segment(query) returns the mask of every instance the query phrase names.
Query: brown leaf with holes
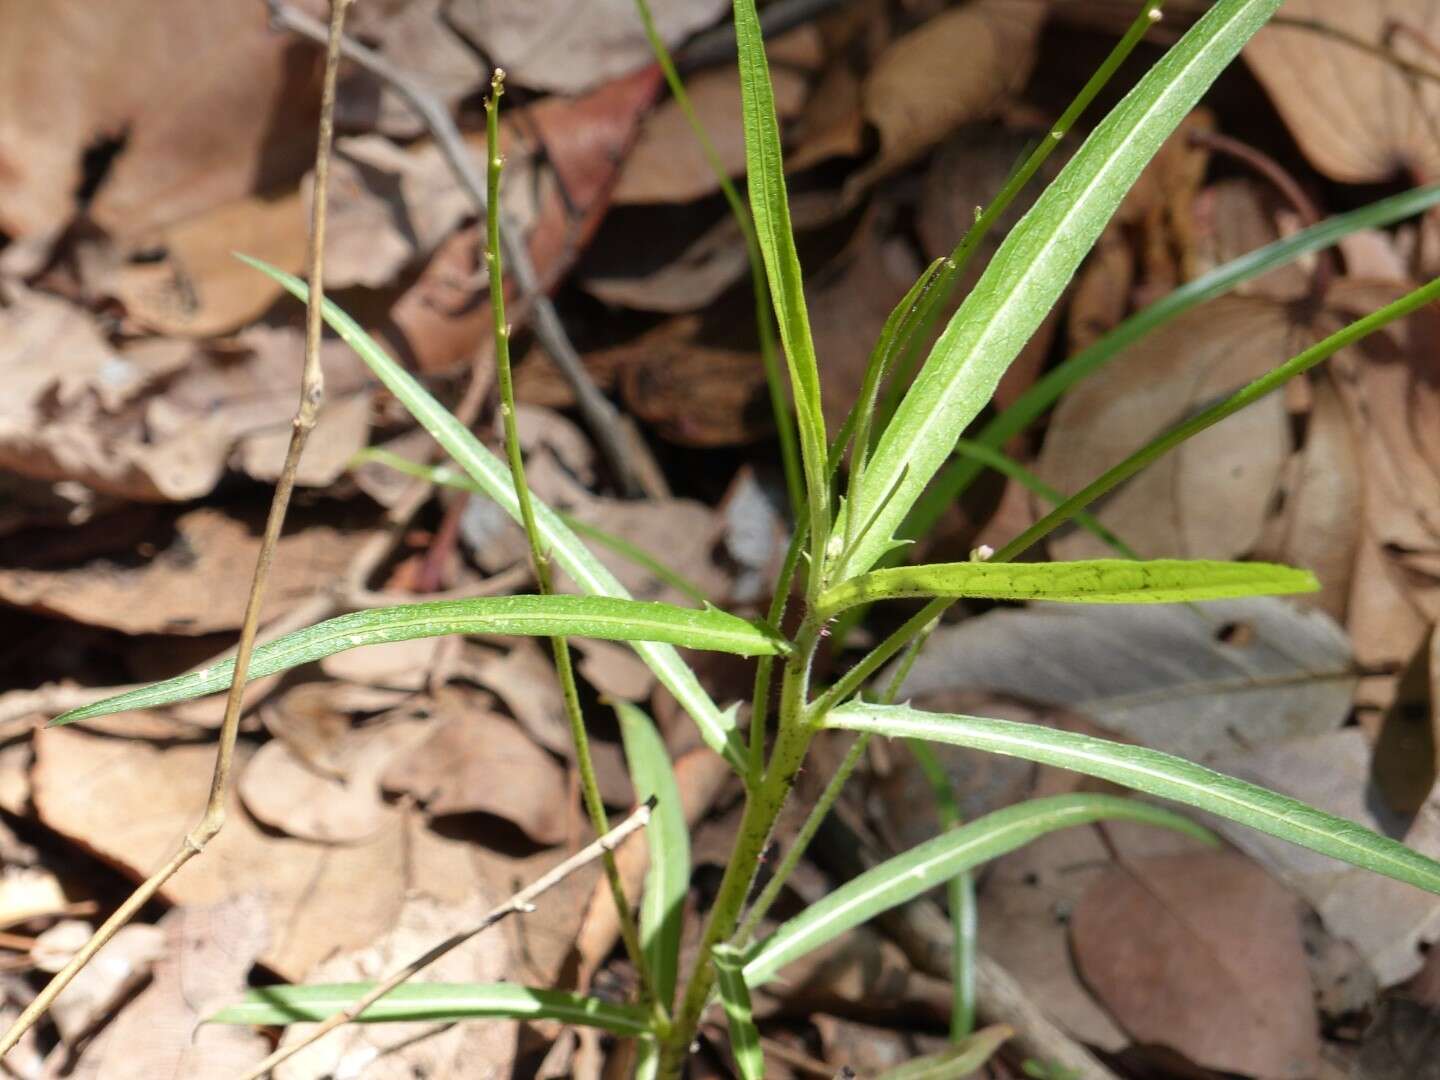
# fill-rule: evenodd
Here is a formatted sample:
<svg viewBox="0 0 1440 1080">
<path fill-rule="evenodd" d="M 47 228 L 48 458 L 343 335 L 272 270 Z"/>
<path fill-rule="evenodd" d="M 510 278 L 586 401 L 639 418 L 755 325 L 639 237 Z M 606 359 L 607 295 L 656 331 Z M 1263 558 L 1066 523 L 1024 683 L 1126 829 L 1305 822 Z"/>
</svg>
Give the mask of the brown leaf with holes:
<svg viewBox="0 0 1440 1080">
<path fill-rule="evenodd" d="M 1351 184 L 1384 181 L 1403 171 L 1423 181 L 1440 175 L 1440 88 L 1433 75 L 1418 76 L 1395 62 L 1395 57 L 1432 73 L 1437 68 L 1434 42 L 1440 34 L 1440 10 L 1427 0 L 1289 0 L 1284 9 L 1285 21 L 1274 20 L 1251 40 L 1243 54 L 1309 160 L 1330 178 Z"/>
<path fill-rule="evenodd" d="M 466 844 L 429 833 L 412 814 L 393 808 L 379 832 L 364 842 L 340 846 L 278 836 L 258 826 L 232 791 L 226 825 L 200 857 L 183 868 L 161 891 L 162 898 L 177 904 L 209 905 L 262 886 L 273 937 L 259 959 L 286 979 L 300 982 L 317 962 L 337 951 L 363 947 L 393 923 L 406 900 L 418 892 L 455 904 L 472 895 L 480 881 Z M 38 817 L 50 828 L 135 878 L 149 873 L 171 854 L 204 808 L 215 752 L 208 743 L 159 746 L 62 727 L 37 731 L 33 798 Z M 242 773 L 254 751 L 242 742 L 234 766 Z"/>
<path fill-rule="evenodd" d="M 188 218 L 255 191 L 294 182 L 313 159 L 321 55 L 311 47 L 271 31 L 263 4 L 177 5 L 159 18 L 150 0 L 118 0 L 99 6 L 80 0 L 35 4 L 22 0 L 5 0 L 0 9 L 0 149 L 0 228 L 13 236 L 53 236 L 75 216 L 85 153 L 113 140 L 118 149 L 88 209 L 89 218 L 114 235 L 134 236 Z M 304 244 L 304 221 L 297 218 L 295 233 Z"/>
<path fill-rule="evenodd" d="M 113 535 L 113 525 L 102 519 L 89 528 L 104 545 L 99 556 L 68 564 L 52 550 L 39 557 L 9 556 L 0 570 L 0 601 L 91 625 L 110 627 L 128 633 L 204 634 L 239 628 L 260 543 L 261 515 L 252 511 L 237 513 L 204 507 L 176 514 L 157 511 L 147 516 L 143 526 L 131 535 Z M 369 534 L 364 522 L 329 512 L 293 512 L 278 545 L 261 618 L 270 619 L 338 579 Z"/>
<path fill-rule="evenodd" d="M 864 116 L 880 133 L 879 157 L 847 182 L 848 189 L 857 190 L 917 159 L 957 127 L 988 117 L 1028 79 L 1038 35 L 1045 18 L 1046 5 L 1032 0 L 974 0 L 942 12 L 889 44 L 866 76 L 862 90 Z"/>
<path fill-rule="evenodd" d="M 1089 886 L 1074 913 L 1070 929 L 1079 971 L 1120 1025 L 1139 1043 L 1164 1045 L 1179 1051 L 1199 1066 L 1274 1080 L 1304 1080 L 1316 1074 L 1319 1041 L 1296 898 L 1250 861 L 1234 852 L 1210 851 L 1125 860 L 1107 870 Z"/>
</svg>

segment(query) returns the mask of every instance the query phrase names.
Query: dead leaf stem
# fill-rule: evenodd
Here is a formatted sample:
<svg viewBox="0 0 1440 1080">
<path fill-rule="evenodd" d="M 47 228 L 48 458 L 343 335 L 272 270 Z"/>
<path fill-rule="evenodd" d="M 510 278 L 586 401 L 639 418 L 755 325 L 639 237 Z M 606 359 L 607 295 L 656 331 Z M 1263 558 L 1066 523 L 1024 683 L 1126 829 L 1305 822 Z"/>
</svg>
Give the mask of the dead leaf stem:
<svg viewBox="0 0 1440 1080">
<path fill-rule="evenodd" d="M 326 184 L 333 131 L 334 97 L 344 17 L 353 0 L 332 0 L 318 139 L 308 259 L 309 295 L 305 357 L 300 396 L 287 455 L 272 501 L 247 603 L 239 640 L 235 670 L 219 734 L 216 760 L 206 808 L 198 824 L 187 834 L 172 857 L 133 892 L 31 1002 L 0 1041 L 1 1057 L 43 1016 L 58 995 L 110 939 L 138 913 L 182 866 L 201 852 L 223 826 L 247 671 L 255 646 L 266 583 L 294 485 L 299 461 L 309 434 L 316 422 L 324 393 L 320 354 L 324 240 L 326 217 Z"/>
<path fill-rule="evenodd" d="M 503 233 L 504 254 L 523 298 L 532 308 L 534 333 L 567 382 L 590 431 L 603 452 L 620 485 L 627 494 L 660 497 L 668 493 L 661 470 L 635 427 L 596 387 L 566 331 L 556 309 L 545 291 L 525 245 L 514 238 L 519 235 L 512 227 Z M 394 91 L 421 119 L 450 167 L 458 184 L 469 196 L 482 220 L 487 213 L 486 185 L 445 105 L 409 74 L 353 39 L 343 38 L 341 53 Z M 273 25 L 316 42 L 325 42 L 325 29 L 319 21 L 279 0 L 267 0 Z"/>
<path fill-rule="evenodd" d="M 655 802 L 652 798 L 641 805 L 616 827 L 558 865 L 491 911 L 474 927 L 450 936 L 376 985 L 357 1001 L 317 1025 L 294 1043 L 280 1048 L 242 1076 L 239 1080 L 257 1080 L 300 1051 L 343 1024 L 352 1021 L 377 1001 L 447 953 L 514 913 L 528 913 L 534 910 L 534 901 L 578 870 L 598 858 L 609 856 L 631 835 L 641 830 L 648 824 Z"/>
</svg>

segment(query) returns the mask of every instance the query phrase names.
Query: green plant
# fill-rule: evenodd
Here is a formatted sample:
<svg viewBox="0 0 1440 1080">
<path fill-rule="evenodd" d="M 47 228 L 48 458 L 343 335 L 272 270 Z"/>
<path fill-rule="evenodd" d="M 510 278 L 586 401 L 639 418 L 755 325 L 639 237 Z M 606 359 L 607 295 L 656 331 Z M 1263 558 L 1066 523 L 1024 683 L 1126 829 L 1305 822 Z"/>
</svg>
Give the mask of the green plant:
<svg viewBox="0 0 1440 1080">
<path fill-rule="evenodd" d="M 678 969 L 679 925 L 691 862 L 669 761 L 648 717 L 627 705 L 617 710 L 637 791 L 657 798 L 656 818 L 647 834 L 652 864 L 637 920 L 611 868 L 625 946 L 642 979 L 641 999 L 631 1006 L 547 990 L 426 984 L 391 992 L 359 1016 L 364 1020 L 546 1016 L 639 1038 L 641 1076 L 679 1077 L 703 1011 L 716 991 L 729 1017 L 737 1060 L 746 1076 L 760 1076 L 761 1057 L 748 1002 L 750 989 L 841 933 L 1044 833 L 1096 820 L 1129 819 L 1209 837 L 1186 818 L 1144 802 L 1092 794 L 1035 800 L 962 824 L 956 815 L 942 835 L 865 873 L 758 942 L 750 939 L 860 753 L 853 749 L 765 892 L 747 909 L 761 856 L 816 732 L 826 728 L 955 744 L 1057 765 L 1206 811 L 1437 893 L 1440 865 L 1402 845 L 1280 795 L 1156 751 L 1000 720 L 928 713 L 891 703 L 898 678 L 877 701 L 863 697 L 869 679 L 902 650 L 913 660 L 934 621 L 956 597 L 1043 599 L 1060 602 L 1166 603 L 1313 590 L 1311 574 L 1282 566 L 1164 560 L 1012 565 L 1013 560 L 1104 492 L 1157 457 L 1352 342 L 1440 297 L 1438 281 L 1353 324 L 1149 445 L 985 561 L 876 570 L 1006 368 L 1052 306 L 1144 165 L 1281 0 L 1219 0 L 1100 124 L 1009 237 L 929 352 L 891 415 L 877 406 L 882 383 L 904 374 L 962 261 L 1056 140 L 1039 149 L 950 258 L 929 269 L 887 323 L 851 418 L 831 441 L 820 410 L 820 386 L 789 218 L 777 125 L 754 0 L 735 0 L 754 238 L 778 321 L 796 407 L 803 493 L 795 536 L 766 622 L 756 624 L 719 611 L 634 602 L 561 517 L 529 495 L 516 434 L 501 289 L 492 287 L 507 461 L 493 455 L 337 307 L 326 303 L 325 319 L 451 456 L 469 486 L 484 493 L 526 527 L 540 595 L 415 605 L 344 616 L 257 649 L 252 677 L 372 641 L 461 632 L 529 633 L 550 637 L 576 743 L 586 807 L 597 835 L 606 830 L 564 635 L 627 639 L 744 783 L 746 799 L 737 841 L 705 925 L 698 961 L 682 985 Z M 811 664 L 834 619 L 859 605 L 915 597 L 929 603 L 828 687 L 815 687 Z M 720 708 L 673 646 L 759 656 L 749 738 L 741 735 L 735 707 Z M 323 1017 L 360 999 L 367 987 L 266 989 L 214 1018 L 225 1022 L 278 1023 Z M 69 713 L 56 723 L 196 696 L 225 686 L 227 672 L 217 667 Z M 550 562 L 559 563 L 587 596 L 551 596 Z M 779 632 L 795 577 L 802 581 L 800 619 L 792 635 Z M 1159 9 L 1152 0 L 1117 54 L 1120 59 Z M 500 283 L 498 221 L 489 224 L 492 283 Z M 956 1035 L 970 1028 L 968 994 L 957 992 Z M 301 280 L 252 262 L 304 299 Z M 779 661 L 779 707 L 771 724 L 768 692 Z M 490 173 L 492 206 L 501 166 L 492 150 Z M 842 496 L 839 470 L 848 449 L 851 471 Z M 491 133 L 501 85 L 497 77 L 490 110 Z M 944 1061 L 917 1075 L 947 1075 Z"/>
</svg>

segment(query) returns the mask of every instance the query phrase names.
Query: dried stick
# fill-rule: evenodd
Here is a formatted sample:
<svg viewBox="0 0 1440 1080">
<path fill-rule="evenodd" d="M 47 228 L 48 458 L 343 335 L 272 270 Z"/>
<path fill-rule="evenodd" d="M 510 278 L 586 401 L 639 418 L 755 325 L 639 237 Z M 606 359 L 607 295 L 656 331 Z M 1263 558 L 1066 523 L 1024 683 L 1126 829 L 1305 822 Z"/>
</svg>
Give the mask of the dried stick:
<svg viewBox="0 0 1440 1080">
<path fill-rule="evenodd" d="M 502 237 L 504 256 L 523 297 L 533 305 L 535 335 L 571 387 L 579 409 L 624 492 L 631 495 L 665 493 L 662 472 L 632 423 L 597 389 L 567 333 L 552 301 L 545 293 L 526 246 L 514 238 L 521 234 L 508 221 Z M 410 75 L 352 39 L 344 38 L 341 45 L 342 54 L 396 92 L 424 123 L 459 183 L 483 219 L 488 213 L 486 184 L 445 105 Z M 280 0 L 266 0 L 274 26 L 317 42 L 325 41 L 325 30 L 319 21 Z"/>
<path fill-rule="evenodd" d="M 294 1044 L 279 1048 L 263 1061 L 242 1076 L 239 1080 L 255 1080 L 268 1074 L 278 1065 L 341 1025 L 354 1020 L 377 1001 L 450 951 L 512 914 L 533 912 L 535 899 L 588 863 L 611 854 L 632 834 L 645 828 L 656 802 L 652 797 L 615 828 L 564 861 L 490 912 L 473 928 L 452 935 L 379 983 L 354 1003 L 320 1023 Z"/>
<path fill-rule="evenodd" d="M 0 1057 L 7 1053 L 47 1010 L 58 995 L 103 946 L 151 900 L 163 885 L 222 829 L 248 665 L 254 650 L 267 577 L 293 489 L 299 460 L 323 399 L 323 376 L 319 361 L 323 291 L 323 250 L 329 153 L 333 131 L 334 93 L 344 17 L 352 0 L 332 0 L 316 162 L 308 262 L 310 296 L 300 398 L 285 462 L 271 506 L 242 625 L 235 670 L 219 735 L 216 761 L 206 808 L 200 820 L 163 867 L 139 886 L 24 1010 L 0 1042 Z"/>
</svg>

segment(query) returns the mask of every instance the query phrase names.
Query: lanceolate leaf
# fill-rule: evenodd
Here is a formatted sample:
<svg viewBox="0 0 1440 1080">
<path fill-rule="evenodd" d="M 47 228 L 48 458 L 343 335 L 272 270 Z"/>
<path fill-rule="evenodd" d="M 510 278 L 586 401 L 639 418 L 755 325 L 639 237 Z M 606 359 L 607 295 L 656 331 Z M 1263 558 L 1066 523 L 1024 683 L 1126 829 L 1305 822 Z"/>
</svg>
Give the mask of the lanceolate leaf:
<svg viewBox="0 0 1440 1080">
<path fill-rule="evenodd" d="M 1440 864 L 1386 837 L 1282 795 L 1158 751 L 1023 723 L 953 714 L 933 714 L 907 707 L 852 703 L 831 712 L 824 722 L 830 727 L 948 743 L 1051 765 L 1102 778 L 1153 795 L 1197 807 L 1279 838 L 1436 893 L 1440 893 Z"/>
<path fill-rule="evenodd" d="M 966 597 L 1082 603 L 1148 604 L 1202 601 L 1247 596 L 1309 592 L 1318 590 L 1318 582 L 1310 572 L 1275 564 L 1192 560 L 1091 560 L 1067 562 L 1024 564 L 972 562 L 894 568 L 867 573 L 824 591 L 816 603 L 824 618 L 857 604 L 907 597 Z"/>
<path fill-rule="evenodd" d="M 956 440 L 990 398 L 1001 375 L 1050 310 L 1141 170 L 1213 81 L 1280 4 L 1281 0 L 1222 0 L 1207 12 L 1104 120 L 1000 248 L 978 284 L 953 317 L 879 443 L 849 513 L 864 522 L 893 487 L 898 491 L 856 544 L 836 578 L 865 572 L 884 552 L 899 524 L 950 452 Z"/>
<path fill-rule="evenodd" d="M 513 520 L 520 521 L 520 512 L 508 466 L 492 453 L 389 356 L 355 321 L 327 299 L 322 310 L 327 324 L 346 342 L 450 455 Z M 735 706 L 722 712 L 700 685 L 696 675 L 670 645 L 654 642 L 636 642 L 635 649 L 697 725 L 708 746 L 723 754 L 743 773 L 745 765 L 744 750 L 736 733 Z M 539 531 L 558 562 L 581 588 L 594 595 L 629 599 L 629 593 L 548 506 L 534 502 Z M 303 302 L 309 290 L 302 280 L 255 259 L 239 255 L 242 260 L 276 280 Z"/>
<path fill-rule="evenodd" d="M 1002 1023 L 982 1029 L 944 1050 L 915 1059 L 881 1074 L 876 1080 L 962 1080 L 975 1074 L 984 1066 L 1006 1040 L 1014 1035 L 1014 1030 Z"/>
<path fill-rule="evenodd" d="M 252 680 L 360 646 L 455 634 L 564 635 L 631 641 L 661 641 L 693 648 L 750 655 L 771 654 L 786 648 L 773 633 L 717 609 L 696 610 L 652 602 L 598 596 L 517 596 L 436 601 L 362 611 L 338 617 L 281 637 L 255 649 L 247 676 Z M 229 687 L 235 661 L 227 661 L 65 713 L 52 722 L 58 725 L 128 710 L 182 701 Z"/>
<path fill-rule="evenodd" d="M 369 1007 L 356 1022 L 449 1021 L 490 1018 L 505 1019 L 548 1019 L 605 1029 L 626 1037 L 649 1033 L 649 1011 L 638 1006 L 618 1004 L 566 991 L 542 990 L 507 983 L 491 984 L 407 983 L 397 987 Z M 322 1021 L 351 1005 L 373 988 L 371 983 L 300 986 L 274 986 L 250 991 L 241 1002 L 223 1009 L 208 1019 L 215 1023 L 276 1026 L 299 1022 Z"/>
<path fill-rule="evenodd" d="M 739 1066 L 743 1080 L 764 1080 L 764 1064 L 758 1031 L 754 1022 L 749 990 L 742 971 L 743 954 L 733 946 L 717 945 L 713 951 L 719 994 L 727 1016 L 732 1051 Z"/>
<path fill-rule="evenodd" d="M 616 702 L 615 706 L 629 769 L 638 800 L 654 798 L 657 802 L 646 835 L 650 856 L 641 904 L 640 919 L 641 941 L 657 996 L 667 1010 L 672 1006 L 677 974 L 685 900 L 688 891 L 691 867 L 688 829 L 672 763 L 664 743 L 652 720 L 643 710 L 628 702 Z"/>
<path fill-rule="evenodd" d="M 861 874 L 780 927 L 760 945 L 742 971 L 749 986 L 759 986 L 786 965 L 819 948 L 846 931 L 920 895 L 960 873 L 1017 848 L 1048 832 L 1101 820 L 1127 819 L 1168 827 L 1213 843 L 1210 832 L 1174 813 L 1136 800 L 1096 794 L 1072 794 L 1032 800 L 1000 810 L 936 837 Z"/>
<path fill-rule="evenodd" d="M 780 137 L 771 81 L 755 0 L 734 0 L 733 6 L 737 40 L 749 194 L 757 241 L 762 253 L 793 389 L 805 476 L 813 550 L 819 551 L 829 533 L 829 478 L 827 470 L 827 446 L 818 370 L 803 289 L 802 273 L 794 241 L 786 190 Z"/>
</svg>

